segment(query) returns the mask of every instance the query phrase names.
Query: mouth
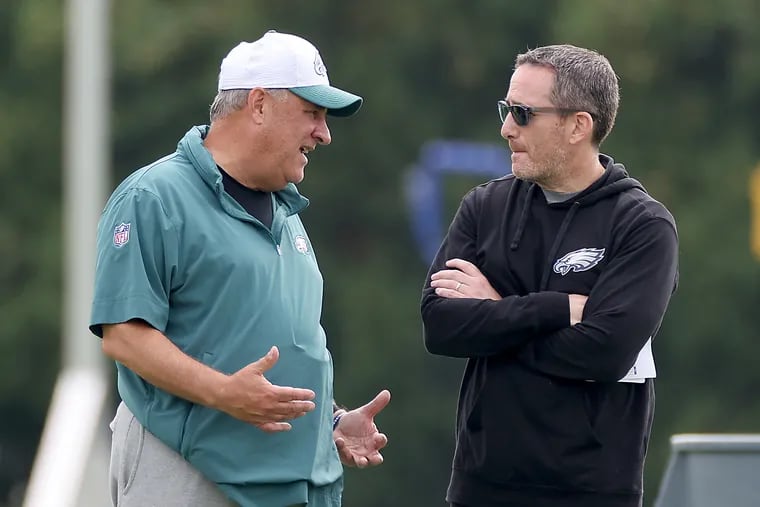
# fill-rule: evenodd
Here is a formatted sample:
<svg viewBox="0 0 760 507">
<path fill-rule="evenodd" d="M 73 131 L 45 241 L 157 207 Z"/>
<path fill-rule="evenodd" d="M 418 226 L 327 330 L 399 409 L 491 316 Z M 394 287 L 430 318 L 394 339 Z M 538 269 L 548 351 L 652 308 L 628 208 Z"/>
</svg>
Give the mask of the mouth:
<svg viewBox="0 0 760 507">
<path fill-rule="evenodd" d="M 314 146 L 305 145 L 301 146 L 299 150 L 303 158 L 303 161 L 304 165 L 309 163 L 308 153 L 312 152 L 315 148 L 315 146 Z"/>
<path fill-rule="evenodd" d="M 511 157 L 514 157 L 519 156 L 526 153 L 527 152 L 523 149 L 521 149 L 516 147 L 512 148 L 512 146 L 510 149 L 511 153 Z"/>
</svg>

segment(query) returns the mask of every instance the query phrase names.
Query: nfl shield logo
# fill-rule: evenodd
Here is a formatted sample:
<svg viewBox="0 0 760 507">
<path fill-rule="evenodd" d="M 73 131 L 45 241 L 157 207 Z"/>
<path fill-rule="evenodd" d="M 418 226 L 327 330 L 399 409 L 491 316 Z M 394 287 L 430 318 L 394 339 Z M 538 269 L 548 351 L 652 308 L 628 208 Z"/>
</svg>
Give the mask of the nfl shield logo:
<svg viewBox="0 0 760 507">
<path fill-rule="evenodd" d="M 127 244 L 129 240 L 130 236 L 130 231 L 131 223 L 122 223 L 114 228 L 113 244 L 116 248 L 120 248 Z"/>
</svg>

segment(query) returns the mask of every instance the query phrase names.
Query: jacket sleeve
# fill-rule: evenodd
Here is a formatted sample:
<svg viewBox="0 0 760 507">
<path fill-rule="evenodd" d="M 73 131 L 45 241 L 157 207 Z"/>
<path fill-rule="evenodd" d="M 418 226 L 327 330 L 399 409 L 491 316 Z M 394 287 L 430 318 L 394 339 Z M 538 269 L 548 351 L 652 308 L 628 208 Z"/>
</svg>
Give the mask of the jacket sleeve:
<svg viewBox="0 0 760 507">
<path fill-rule="evenodd" d="M 649 338 L 655 335 L 660 326 L 671 296 L 677 286 L 678 270 L 678 240 L 674 225 L 665 219 L 652 217 L 626 234 L 618 253 L 610 260 L 591 291 L 585 306 L 582 321 L 574 326 L 559 330 L 525 344 L 517 358 L 534 369 L 553 376 L 579 380 L 616 381 L 625 376 L 633 365 L 639 352 Z"/>
<path fill-rule="evenodd" d="M 141 189 L 131 189 L 110 200 L 99 221 L 97 237 L 97 255 L 94 292 L 91 314 L 90 329 L 96 335 L 102 337 L 102 325 L 126 322 L 132 319 L 141 319 L 160 331 L 165 332 L 169 317 L 169 300 L 174 274 L 179 261 L 177 229 L 158 197 L 149 191 Z M 114 228 L 120 224 L 128 226 L 128 239 L 118 246 L 114 245 Z"/>
<path fill-rule="evenodd" d="M 503 298 L 499 301 L 464 298 L 460 299 L 450 299 L 438 296 L 430 285 L 431 274 L 446 268 L 445 263 L 448 259 L 459 258 L 469 261 L 483 271 L 477 260 L 477 230 L 475 192 L 470 192 L 463 200 L 444 240 L 427 274 L 423 290 L 421 306 L 425 345 L 428 351 L 433 354 L 455 357 L 471 357 L 495 355 L 515 348 L 534 337 L 568 326 L 570 321 L 568 295 L 557 292 L 546 292 L 517 295 L 502 294 Z"/>
</svg>

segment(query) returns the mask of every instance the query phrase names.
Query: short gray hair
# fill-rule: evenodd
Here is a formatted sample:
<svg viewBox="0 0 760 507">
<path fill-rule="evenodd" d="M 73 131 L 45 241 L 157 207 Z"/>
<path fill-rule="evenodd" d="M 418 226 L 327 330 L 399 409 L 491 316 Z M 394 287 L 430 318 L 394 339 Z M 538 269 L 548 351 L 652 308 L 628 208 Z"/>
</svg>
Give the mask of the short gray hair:
<svg viewBox="0 0 760 507">
<path fill-rule="evenodd" d="M 619 104 L 619 89 L 618 78 L 606 57 L 592 50 L 565 44 L 540 47 L 518 55 L 515 62 L 515 69 L 524 64 L 531 64 L 549 67 L 555 71 L 556 79 L 551 95 L 551 99 L 555 107 L 585 111 L 592 115 L 594 122 L 592 141 L 596 146 L 600 145 L 611 131 L 614 124 Z"/>
<path fill-rule="evenodd" d="M 233 89 L 231 90 L 222 90 L 218 92 L 210 107 L 210 122 L 222 119 L 236 111 L 241 110 L 246 105 L 250 89 Z M 287 98 L 287 89 L 267 89 L 268 92 L 278 100 L 282 101 Z"/>
</svg>

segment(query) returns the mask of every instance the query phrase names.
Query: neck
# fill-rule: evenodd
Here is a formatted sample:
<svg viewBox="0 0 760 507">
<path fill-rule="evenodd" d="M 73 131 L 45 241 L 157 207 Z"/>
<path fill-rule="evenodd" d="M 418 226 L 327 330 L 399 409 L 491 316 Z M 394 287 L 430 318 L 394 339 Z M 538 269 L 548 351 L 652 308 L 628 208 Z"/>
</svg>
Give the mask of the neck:
<svg viewBox="0 0 760 507">
<path fill-rule="evenodd" d="M 582 191 L 592 185 L 604 173 L 605 168 L 599 160 L 599 153 L 595 149 L 582 155 L 568 159 L 566 164 L 562 170 L 562 178 L 549 185 L 541 185 L 544 189 L 555 192 L 564 193 L 574 193 Z"/>
<path fill-rule="evenodd" d="M 252 189 L 259 189 L 261 185 L 257 183 L 255 164 L 251 161 L 256 157 L 251 157 L 250 150 L 251 141 L 245 126 L 237 119 L 233 116 L 212 122 L 204 142 L 204 146 L 209 151 L 217 165 L 223 168 L 226 173 L 241 184 Z"/>
</svg>

